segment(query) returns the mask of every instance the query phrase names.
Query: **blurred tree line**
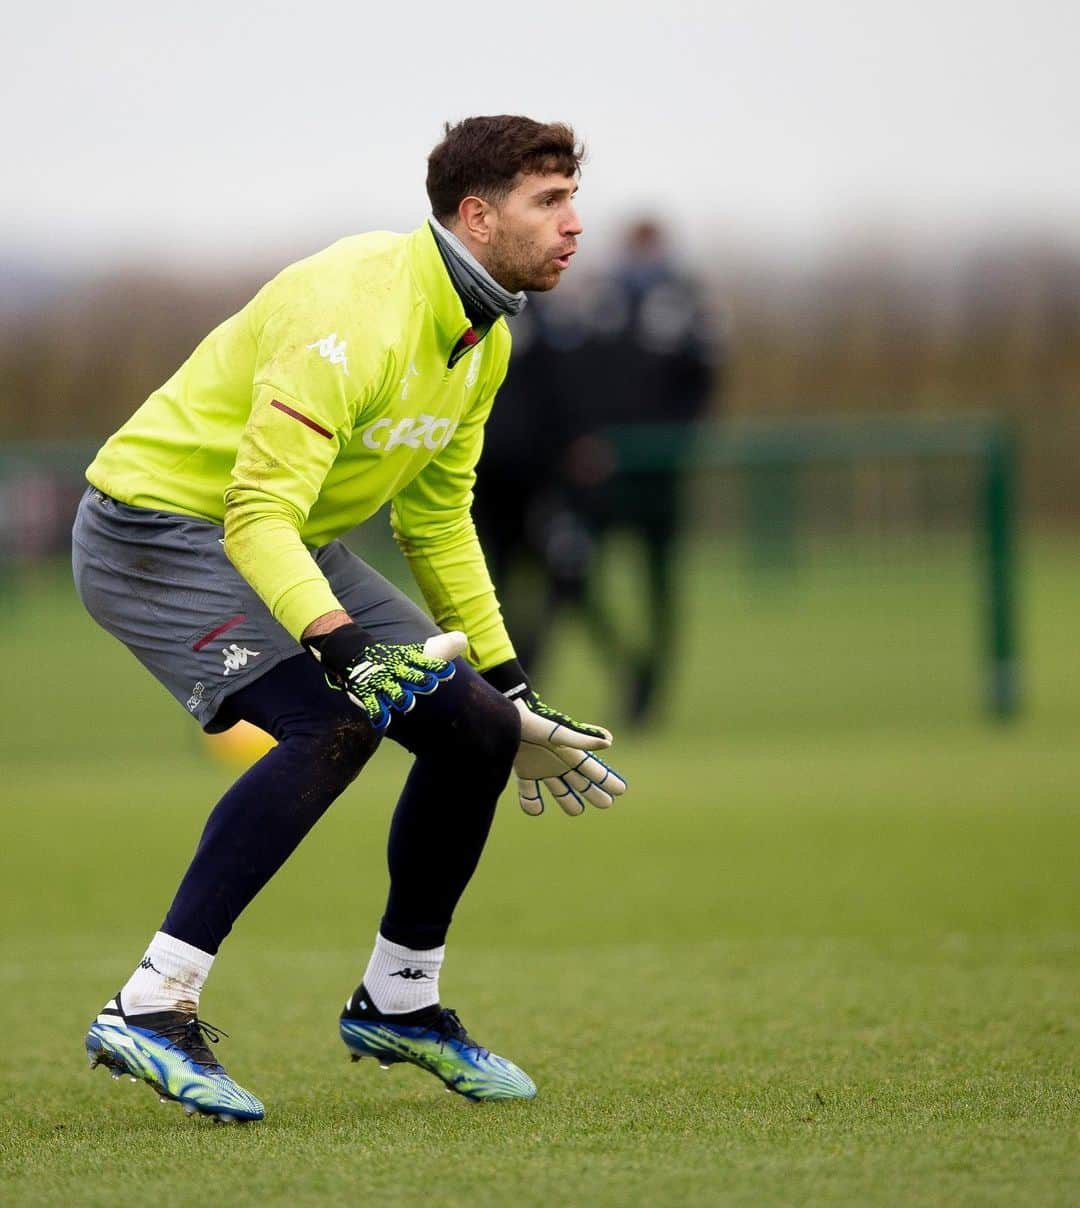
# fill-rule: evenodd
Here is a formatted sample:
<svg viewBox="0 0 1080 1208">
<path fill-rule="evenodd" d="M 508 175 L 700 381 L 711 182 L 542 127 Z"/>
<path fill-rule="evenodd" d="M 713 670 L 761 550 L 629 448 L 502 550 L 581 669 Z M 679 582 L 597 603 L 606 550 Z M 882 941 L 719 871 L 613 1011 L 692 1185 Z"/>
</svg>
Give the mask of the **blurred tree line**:
<svg viewBox="0 0 1080 1208">
<path fill-rule="evenodd" d="M 904 246 L 885 239 L 864 241 L 797 267 L 750 252 L 720 252 L 699 266 L 727 331 L 726 413 L 760 415 L 993 409 L 1013 415 L 1021 432 L 1028 508 L 1044 520 L 1080 520 L 1080 249 L 1053 242 L 1017 238 L 959 249 Z M 4 442 L 103 438 L 175 369 L 207 331 L 243 304 L 274 269 L 266 265 L 257 271 L 199 271 L 183 278 L 130 268 L 89 278 L 32 278 L 7 271 L 0 306 L 0 438 Z"/>
</svg>

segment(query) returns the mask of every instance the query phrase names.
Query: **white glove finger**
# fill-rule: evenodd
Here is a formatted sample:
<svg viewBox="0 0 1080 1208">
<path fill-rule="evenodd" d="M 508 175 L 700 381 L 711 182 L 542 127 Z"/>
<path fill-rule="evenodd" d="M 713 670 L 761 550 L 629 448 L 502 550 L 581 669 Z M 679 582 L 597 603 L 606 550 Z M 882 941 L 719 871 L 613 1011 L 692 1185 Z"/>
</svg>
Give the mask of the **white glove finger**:
<svg viewBox="0 0 1080 1208">
<path fill-rule="evenodd" d="M 598 750 L 605 749 L 611 746 L 613 738 L 610 732 L 600 727 L 595 728 L 602 730 L 602 734 L 598 735 L 589 734 L 564 725 L 558 724 L 550 727 L 546 740 L 552 745 L 562 745 L 571 747 L 578 750 Z"/>
<path fill-rule="evenodd" d="M 423 647 L 423 652 L 427 655 L 450 662 L 464 653 L 468 645 L 467 635 L 460 631 L 450 631 L 434 635 L 426 640 Z"/>
<path fill-rule="evenodd" d="M 544 804 L 540 789 L 539 781 L 535 780 L 518 778 L 518 792 L 520 808 L 528 815 L 535 817 L 541 815 L 544 811 Z"/>
<path fill-rule="evenodd" d="M 595 728 L 601 732 L 597 735 L 587 734 L 542 716 L 529 709 L 523 700 L 519 699 L 514 702 L 521 714 L 522 726 L 522 740 L 536 744 L 551 745 L 560 744 L 573 747 L 578 750 L 590 750 L 605 749 L 611 745 L 612 737 L 609 731 L 600 727 Z"/>
<path fill-rule="evenodd" d="M 614 799 L 610 796 L 602 789 L 594 785 L 583 791 L 581 795 L 592 805 L 596 808 L 601 809 L 607 809 L 612 805 Z"/>
<path fill-rule="evenodd" d="M 569 771 L 564 779 L 578 795 L 597 808 L 604 809 L 609 808 L 614 800 L 610 795 L 586 777 L 575 771 Z"/>
<path fill-rule="evenodd" d="M 566 761 L 568 766 L 613 797 L 622 795 L 626 790 L 627 784 L 621 776 L 597 757 L 587 754 L 583 756 L 572 748 L 563 746 L 556 749 L 557 755 Z"/>
<path fill-rule="evenodd" d="M 551 777 L 544 779 L 543 784 L 566 814 L 573 817 L 580 816 L 584 811 L 585 806 L 582 800 L 562 777 Z"/>
</svg>

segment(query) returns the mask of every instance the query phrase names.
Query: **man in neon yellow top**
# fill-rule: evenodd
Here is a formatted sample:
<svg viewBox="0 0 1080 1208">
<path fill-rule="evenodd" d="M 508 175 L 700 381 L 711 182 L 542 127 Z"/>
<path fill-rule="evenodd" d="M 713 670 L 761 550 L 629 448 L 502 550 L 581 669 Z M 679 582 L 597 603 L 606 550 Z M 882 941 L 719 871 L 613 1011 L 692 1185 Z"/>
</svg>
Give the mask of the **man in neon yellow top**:
<svg viewBox="0 0 1080 1208">
<path fill-rule="evenodd" d="M 511 344 L 505 318 L 522 308 L 527 290 L 550 290 L 568 266 L 581 230 L 574 202 L 581 152 L 569 127 L 500 115 L 453 125 L 429 157 L 427 186 L 433 216 L 412 234 L 375 233 L 352 237 L 286 269 L 215 330 L 104 446 L 91 464 L 72 539 L 76 585 L 90 613 L 133 652 L 208 731 L 251 721 L 279 741 L 216 805 L 167 915 L 131 977 L 97 1017 L 85 1041 L 91 1062 L 146 1080 L 168 1099 L 224 1120 L 260 1119 L 264 1107 L 218 1065 L 197 1012 L 199 995 L 219 946 L 239 914 L 368 760 L 385 733 L 416 756 L 395 812 L 389 844 L 390 894 L 369 962 L 341 1017 L 340 1034 L 353 1055 L 419 1064 L 471 1099 L 529 1098 L 536 1087 L 519 1067 L 475 1044 L 439 997 L 438 979 L 452 913 L 479 860 L 499 794 L 513 765 L 524 811 L 542 812 L 541 783 L 570 814 L 610 805 L 626 784 L 593 753 L 612 742 L 604 728 L 576 722 L 540 701 L 515 658 L 471 519 L 472 488 L 486 419 L 506 369 Z M 394 533 L 430 608 L 430 618 L 338 540 L 389 501 Z"/>
</svg>

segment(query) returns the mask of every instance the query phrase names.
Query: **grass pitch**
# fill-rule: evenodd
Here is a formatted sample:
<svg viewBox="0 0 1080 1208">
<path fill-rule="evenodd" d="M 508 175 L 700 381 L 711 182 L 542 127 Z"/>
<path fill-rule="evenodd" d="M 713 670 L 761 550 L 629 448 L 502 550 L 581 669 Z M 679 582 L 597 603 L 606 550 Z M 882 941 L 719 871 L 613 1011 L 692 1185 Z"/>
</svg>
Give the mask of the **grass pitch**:
<svg viewBox="0 0 1080 1208">
<path fill-rule="evenodd" d="M 980 717 L 975 579 L 948 542 L 886 566 L 838 557 L 807 564 L 787 590 L 750 591 L 728 549 L 699 548 L 687 569 L 688 607 L 676 702 L 665 727 L 621 738 L 612 756 L 632 790 L 610 813 L 525 819 L 506 795 L 483 864 L 459 911 L 443 978 L 444 996 L 480 1039 L 522 1064 L 541 1086 L 534 1103 L 471 1106 L 416 1069 L 350 1065 L 336 1033 L 336 1015 L 363 968 L 384 898 L 384 831 L 406 760 L 390 743 L 242 919 L 202 998 L 205 1015 L 231 1033 L 217 1050 L 233 1074 L 268 1104 L 265 1123 L 231 1130 L 184 1117 L 145 1088 L 87 1072 L 81 1042 L 90 1017 L 121 983 L 163 914 L 210 806 L 234 773 L 208 759 L 193 726 L 121 649 L 83 617 L 62 573 L 38 576 L 6 603 L 2 839 L 0 1197 L 12 1204 L 167 1202 L 472 1204 L 1067 1204 L 1078 1198 L 1077 1061 L 1080 657 L 1074 635 L 1080 571 L 1068 543 L 1041 542 L 1029 551 L 1023 606 L 1029 709 L 1014 726 L 991 726 Z M 609 720 L 613 695 L 594 655 L 571 628 L 541 686 L 580 716 Z"/>
</svg>

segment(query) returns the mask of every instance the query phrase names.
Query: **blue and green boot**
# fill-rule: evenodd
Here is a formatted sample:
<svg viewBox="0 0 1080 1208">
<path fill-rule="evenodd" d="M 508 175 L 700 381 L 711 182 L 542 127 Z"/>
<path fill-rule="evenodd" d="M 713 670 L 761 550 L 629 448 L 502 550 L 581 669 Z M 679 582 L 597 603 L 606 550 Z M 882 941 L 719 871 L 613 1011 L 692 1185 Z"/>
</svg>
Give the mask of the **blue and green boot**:
<svg viewBox="0 0 1080 1208">
<path fill-rule="evenodd" d="M 261 1120 L 265 1115 L 263 1103 L 233 1081 L 215 1057 L 208 1044 L 220 1041 L 220 1033 L 193 1014 L 179 1011 L 163 1011 L 129 1016 L 124 1013 L 118 993 L 103 1009 L 89 1029 L 85 1043 L 91 1069 L 104 1064 L 116 1079 L 126 1075 L 133 1081 L 143 1080 L 157 1092 L 163 1101 L 178 1101 L 188 1116 L 200 1113 L 225 1123 Z"/>
<path fill-rule="evenodd" d="M 340 1018 L 340 1034 L 354 1061 L 367 1057 L 375 1058 L 383 1069 L 400 1062 L 411 1063 L 432 1073 L 444 1083 L 447 1089 L 475 1101 L 530 1099 L 536 1095 L 536 1086 L 528 1075 L 510 1061 L 485 1049 L 470 1037 L 452 1009 L 435 1006 L 402 1015 L 382 1015 L 375 1008 L 362 984 L 348 1000 Z"/>
</svg>

